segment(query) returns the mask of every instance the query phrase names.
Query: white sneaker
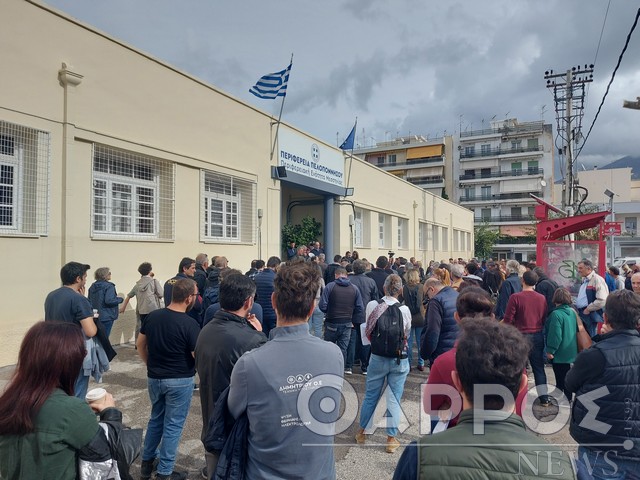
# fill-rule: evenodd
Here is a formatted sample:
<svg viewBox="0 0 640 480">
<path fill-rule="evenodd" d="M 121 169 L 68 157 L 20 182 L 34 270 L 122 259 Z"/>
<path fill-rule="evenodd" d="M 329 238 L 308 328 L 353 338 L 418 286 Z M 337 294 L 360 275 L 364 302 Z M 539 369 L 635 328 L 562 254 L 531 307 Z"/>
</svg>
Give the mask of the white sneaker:
<svg viewBox="0 0 640 480">
<path fill-rule="evenodd" d="M 344 370 L 344 374 L 348 375 L 352 375 L 352 369 L 349 368 Z"/>
</svg>

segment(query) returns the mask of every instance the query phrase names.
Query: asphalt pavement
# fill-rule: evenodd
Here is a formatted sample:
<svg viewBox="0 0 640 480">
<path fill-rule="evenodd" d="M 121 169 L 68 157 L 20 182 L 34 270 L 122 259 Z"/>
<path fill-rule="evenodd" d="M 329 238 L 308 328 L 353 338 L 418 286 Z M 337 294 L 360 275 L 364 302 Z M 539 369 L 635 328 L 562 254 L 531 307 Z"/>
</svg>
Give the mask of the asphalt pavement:
<svg viewBox="0 0 640 480">
<path fill-rule="evenodd" d="M 395 467 L 404 447 L 391 454 L 385 452 L 386 435 L 383 429 L 378 429 L 368 437 L 366 445 L 357 445 L 354 436 L 357 430 L 358 410 L 364 394 L 366 377 L 360 374 L 359 366 L 354 366 L 352 375 L 346 375 L 343 392 L 342 419 L 338 425 L 338 433 L 335 439 L 335 451 L 337 479 L 360 480 L 364 478 L 387 479 L 392 477 Z M 118 354 L 111 364 L 111 370 L 104 375 L 103 382 L 100 386 L 107 389 L 114 396 L 117 406 L 122 410 L 125 425 L 145 429 L 150 413 L 150 404 L 147 392 L 146 369 L 132 344 L 124 344 L 115 347 Z M 204 451 L 200 438 L 202 423 L 199 393 L 194 392 L 191 408 L 179 447 L 176 469 L 189 471 L 189 480 L 200 479 L 200 471 L 204 464 Z M 404 431 L 398 438 L 403 446 L 418 438 L 420 430 L 420 384 L 426 382 L 428 368 L 424 373 L 412 368 L 406 382 L 402 402 Z M 568 425 L 563 426 L 549 421 L 555 419 L 558 407 L 541 408 L 534 404 L 533 413 L 539 420 L 529 419 L 527 424 L 538 431 L 545 429 L 555 432 L 544 436 L 546 440 L 557 445 L 562 449 L 575 451 L 577 447 L 568 432 Z M 4 387 L 12 373 L 13 367 L 0 368 L 0 388 Z M 139 478 L 139 459 L 133 466 L 131 472 L 134 478 Z M 545 368 L 550 384 L 554 382 L 551 368 Z M 384 415 L 384 405 L 379 405 L 378 416 Z M 97 386 L 92 379 L 89 388 Z M 423 419 L 422 425 L 430 424 Z M 314 478 L 311 471 L 308 478 Z"/>
</svg>

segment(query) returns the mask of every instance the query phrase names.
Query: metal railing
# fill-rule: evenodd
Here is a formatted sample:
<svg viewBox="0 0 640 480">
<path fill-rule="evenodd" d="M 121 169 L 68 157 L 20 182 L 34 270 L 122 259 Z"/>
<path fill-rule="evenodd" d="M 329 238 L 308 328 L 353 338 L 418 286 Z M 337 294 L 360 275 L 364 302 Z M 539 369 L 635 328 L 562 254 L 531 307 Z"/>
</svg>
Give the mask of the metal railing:
<svg viewBox="0 0 640 480">
<path fill-rule="evenodd" d="M 460 159 L 505 155 L 511 155 L 520 153 L 535 152 L 541 152 L 544 148 L 540 145 L 533 147 L 524 147 L 506 148 L 498 147 L 481 150 L 479 151 L 474 149 L 467 152 L 463 147 L 460 153 Z"/>
<path fill-rule="evenodd" d="M 435 157 L 430 157 L 415 159 L 410 159 L 405 162 L 395 162 L 377 163 L 374 158 L 370 163 L 381 168 L 404 168 L 409 166 L 413 166 L 425 164 L 429 164 L 444 163 L 444 156 L 437 156 Z"/>
<path fill-rule="evenodd" d="M 507 135 L 522 134 L 538 132 L 542 132 L 544 125 L 544 121 L 535 121 L 509 126 L 503 126 L 499 128 L 495 128 L 483 129 L 461 132 L 460 135 L 461 138 L 486 135 Z"/>
<path fill-rule="evenodd" d="M 475 217 L 474 220 L 475 223 L 487 222 L 492 223 L 505 222 L 528 221 L 535 221 L 535 215 L 526 215 L 522 214 L 520 215 L 503 215 L 489 216 Z"/>
<path fill-rule="evenodd" d="M 530 196 L 528 192 L 518 192 L 516 193 L 506 193 L 487 195 L 466 195 L 460 196 L 459 200 L 460 202 L 483 201 L 496 201 L 518 199 L 525 199 L 529 200 L 534 201 Z M 542 192 L 530 192 L 537 196 L 543 196 Z"/>
<path fill-rule="evenodd" d="M 438 184 L 444 182 L 444 176 L 427 176 L 425 177 L 416 177 L 407 179 L 407 181 L 415 185 L 430 184 Z"/>
<path fill-rule="evenodd" d="M 544 168 L 527 168 L 529 169 L 509 170 L 493 171 L 488 173 L 470 174 L 463 174 L 459 176 L 459 180 L 469 180 L 506 177 L 515 177 L 531 175 L 544 175 Z"/>
</svg>

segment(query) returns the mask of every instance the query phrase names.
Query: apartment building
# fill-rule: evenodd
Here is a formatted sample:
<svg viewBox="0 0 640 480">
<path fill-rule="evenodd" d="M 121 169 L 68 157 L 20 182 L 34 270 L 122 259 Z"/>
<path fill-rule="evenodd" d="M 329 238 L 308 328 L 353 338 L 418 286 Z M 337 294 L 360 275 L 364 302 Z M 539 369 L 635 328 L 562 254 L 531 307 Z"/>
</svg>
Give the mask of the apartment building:
<svg viewBox="0 0 640 480">
<path fill-rule="evenodd" d="M 535 251 L 535 241 L 534 212 L 536 204 L 530 193 L 549 201 L 553 202 L 553 164 L 554 154 L 552 126 L 541 121 L 520 122 L 516 119 L 491 122 L 490 128 L 486 129 L 461 132 L 455 139 L 454 175 L 456 179 L 454 201 L 474 211 L 475 224 L 487 223 L 498 229 L 503 236 L 493 250 L 497 258 L 513 258 L 520 261 L 527 260 Z"/>
<path fill-rule="evenodd" d="M 447 198 L 452 198 L 453 186 L 452 166 L 453 162 L 453 139 L 450 135 L 441 138 L 429 139 L 419 135 L 410 135 L 392 140 L 378 143 L 375 146 L 354 150 L 354 154 L 368 162 L 433 194 Z"/>
</svg>

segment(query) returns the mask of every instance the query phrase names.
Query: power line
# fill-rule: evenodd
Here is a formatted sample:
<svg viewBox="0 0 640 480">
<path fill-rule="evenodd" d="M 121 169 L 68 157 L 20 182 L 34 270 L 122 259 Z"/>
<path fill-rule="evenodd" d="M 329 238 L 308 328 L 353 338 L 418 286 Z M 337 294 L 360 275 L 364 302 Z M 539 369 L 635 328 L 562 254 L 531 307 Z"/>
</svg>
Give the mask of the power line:
<svg viewBox="0 0 640 480">
<path fill-rule="evenodd" d="M 625 44 L 620 54 L 616 65 L 614 69 L 610 80 L 607 86 L 605 93 L 599 106 L 597 112 L 585 138 L 575 157 L 576 161 L 579 156 L 590 135 L 591 132 L 596 122 L 603 105 L 608 94 L 612 83 L 619 68 L 623 57 L 627 49 L 630 42 L 631 37 L 637 25 L 640 14 L 640 7 L 637 12 L 635 17 L 634 22 L 627 36 Z"/>
</svg>

